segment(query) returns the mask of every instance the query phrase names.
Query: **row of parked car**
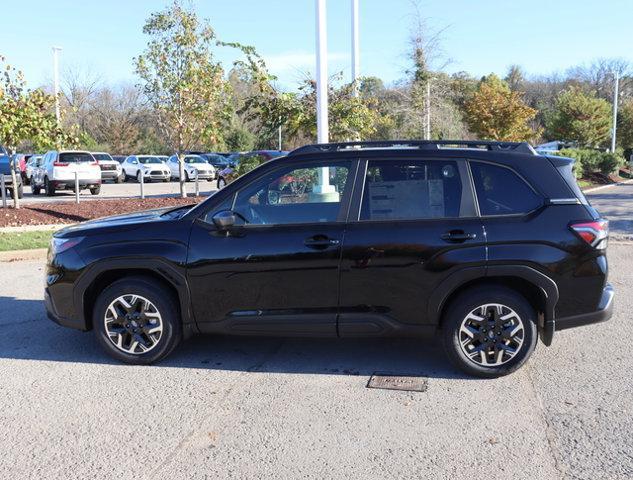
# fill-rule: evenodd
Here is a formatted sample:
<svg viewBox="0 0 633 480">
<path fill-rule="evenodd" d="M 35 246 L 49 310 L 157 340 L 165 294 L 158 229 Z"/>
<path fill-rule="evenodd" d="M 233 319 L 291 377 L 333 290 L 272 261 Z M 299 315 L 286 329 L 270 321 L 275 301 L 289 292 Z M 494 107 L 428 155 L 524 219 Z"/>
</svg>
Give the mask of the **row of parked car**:
<svg viewBox="0 0 633 480">
<path fill-rule="evenodd" d="M 15 154 L 14 163 L 21 173 L 21 183 L 31 185 L 32 193 L 37 195 L 42 191 L 48 195 L 54 195 L 57 190 L 74 190 L 76 177 L 78 181 L 80 190 L 88 189 L 94 195 L 99 194 L 102 182 L 109 181 L 120 183 L 127 181 L 147 182 L 180 180 L 180 167 L 177 155 L 168 156 L 135 154 L 127 156 L 111 155 L 105 152 L 69 151 L 50 151 L 44 154 Z M 285 154 L 287 152 L 271 150 L 258 150 L 250 152 L 212 153 L 190 152 L 185 155 L 183 173 L 185 181 L 203 180 L 208 181 L 215 181 L 218 189 L 223 187 L 237 177 L 237 167 L 244 158 L 261 157 L 262 162 Z M 18 195 L 22 195 L 21 184 Z"/>
</svg>

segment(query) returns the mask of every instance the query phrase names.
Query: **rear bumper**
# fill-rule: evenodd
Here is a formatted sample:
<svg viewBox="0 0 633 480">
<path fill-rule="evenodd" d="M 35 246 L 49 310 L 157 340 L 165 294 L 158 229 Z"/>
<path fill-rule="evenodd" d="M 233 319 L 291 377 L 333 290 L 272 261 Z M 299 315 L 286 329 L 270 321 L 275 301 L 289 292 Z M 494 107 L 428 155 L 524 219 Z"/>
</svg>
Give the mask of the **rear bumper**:
<svg viewBox="0 0 633 480">
<path fill-rule="evenodd" d="M 558 318 L 546 321 L 543 329 L 541 333 L 541 339 L 546 345 L 550 345 L 555 331 L 563 330 L 576 327 L 598 323 L 606 321 L 611 318 L 613 311 L 613 300 L 615 292 L 612 284 L 607 284 L 604 288 L 598 307 L 595 311 L 577 315 Z"/>
<path fill-rule="evenodd" d="M 75 189 L 75 180 L 73 179 L 71 180 L 54 180 L 50 181 L 51 185 L 56 189 Z M 78 181 L 80 189 L 95 187 L 101 185 L 101 178 L 97 179 L 79 179 Z"/>
</svg>

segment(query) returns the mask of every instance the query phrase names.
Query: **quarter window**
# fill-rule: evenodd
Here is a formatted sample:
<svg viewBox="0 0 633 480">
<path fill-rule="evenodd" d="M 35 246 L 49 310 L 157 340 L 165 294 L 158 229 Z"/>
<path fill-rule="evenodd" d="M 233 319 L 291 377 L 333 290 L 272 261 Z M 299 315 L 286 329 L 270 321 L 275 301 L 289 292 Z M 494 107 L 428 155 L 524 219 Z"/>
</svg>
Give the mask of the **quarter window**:
<svg viewBox="0 0 633 480">
<path fill-rule="evenodd" d="M 542 203 L 542 198 L 523 180 L 515 173 L 511 169 L 482 162 L 470 162 L 481 215 L 487 216 L 494 215 L 503 215 L 527 213 L 539 207 Z"/>
<path fill-rule="evenodd" d="M 270 224 L 274 225 L 304 223 L 335 222 L 338 218 L 342 199 L 346 192 L 351 161 L 344 161 L 315 165 L 307 165 L 301 168 L 289 167 L 273 171 L 246 187 L 238 193 L 233 210 L 249 224 L 254 225 Z"/>
<path fill-rule="evenodd" d="M 465 169 L 465 163 L 452 160 L 447 161 L 437 160 L 426 161 L 408 160 L 382 160 L 369 162 L 363 194 L 360 220 L 391 220 L 426 219 L 467 216 L 473 215 L 472 200 L 465 197 L 460 172 L 460 165 Z"/>
</svg>

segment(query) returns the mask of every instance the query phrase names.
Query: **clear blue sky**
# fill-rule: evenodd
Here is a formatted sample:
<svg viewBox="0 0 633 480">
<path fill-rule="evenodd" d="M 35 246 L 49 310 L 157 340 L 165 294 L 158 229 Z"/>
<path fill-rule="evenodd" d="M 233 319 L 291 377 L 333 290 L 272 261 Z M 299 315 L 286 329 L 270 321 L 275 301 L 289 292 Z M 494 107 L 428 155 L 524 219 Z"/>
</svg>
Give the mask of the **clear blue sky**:
<svg viewBox="0 0 633 480">
<path fill-rule="evenodd" d="M 478 76 L 492 72 L 503 74 L 510 64 L 518 63 L 530 74 L 551 73 L 601 57 L 620 57 L 633 62 L 633 0 L 420 0 L 420 9 L 433 29 L 444 29 L 442 45 L 446 56 L 452 62 L 444 69 L 449 72 L 464 70 Z M 12 64 L 23 70 L 30 87 L 50 82 L 52 66 L 51 45 L 61 45 L 61 70 L 79 67 L 101 77 L 105 82 L 135 81 L 131 59 L 143 50 L 146 40 L 141 32 L 144 21 L 151 12 L 161 9 L 168 0 L 24 0 L 4 2 L 0 30 L 0 52 Z M 209 20 L 221 39 L 254 45 L 269 63 L 271 71 L 279 76 L 281 84 L 289 89 L 307 71 L 313 68 L 314 38 L 314 0 L 191 0 L 199 14 Z M 361 75 L 377 75 L 389 83 L 402 78 L 407 67 L 407 40 L 414 10 L 412 0 L 360 0 Z M 328 49 L 330 53 L 330 72 L 342 70 L 346 76 L 350 76 L 350 0 L 328 0 Z M 219 58 L 228 64 L 234 58 L 228 53 L 222 53 Z"/>
</svg>

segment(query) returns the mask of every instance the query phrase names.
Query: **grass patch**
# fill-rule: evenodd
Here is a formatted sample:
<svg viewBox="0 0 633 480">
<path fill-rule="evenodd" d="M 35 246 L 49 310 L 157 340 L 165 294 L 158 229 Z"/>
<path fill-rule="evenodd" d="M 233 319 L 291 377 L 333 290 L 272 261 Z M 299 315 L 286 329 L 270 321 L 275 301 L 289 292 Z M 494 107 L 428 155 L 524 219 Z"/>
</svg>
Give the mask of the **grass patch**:
<svg viewBox="0 0 633 480">
<path fill-rule="evenodd" d="M 28 232 L 22 232 L 0 233 L 0 251 L 5 251 L 20 250 L 42 248 L 47 248 L 54 231 L 30 231 Z"/>
</svg>

